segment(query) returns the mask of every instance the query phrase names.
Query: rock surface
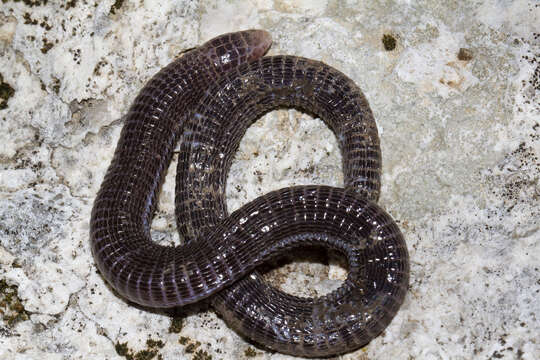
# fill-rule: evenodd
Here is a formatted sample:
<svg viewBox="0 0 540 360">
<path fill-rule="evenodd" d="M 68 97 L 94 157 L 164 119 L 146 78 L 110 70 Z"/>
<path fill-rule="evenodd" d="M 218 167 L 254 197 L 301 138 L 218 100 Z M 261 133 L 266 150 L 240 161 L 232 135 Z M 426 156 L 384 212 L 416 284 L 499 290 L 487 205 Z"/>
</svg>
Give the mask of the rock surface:
<svg viewBox="0 0 540 360">
<path fill-rule="evenodd" d="M 540 200 L 540 4 L 536 1 L 340 1 L 242 0 L 220 1 L 91 1 L 3 0 L 0 6 L 0 310 L 0 359 L 290 359 L 261 349 L 237 336 L 207 305 L 173 313 L 154 312 L 132 306 L 116 296 L 96 271 L 88 245 L 88 225 L 92 203 L 113 153 L 126 110 L 145 81 L 180 53 L 218 34 L 249 28 L 265 28 L 275 40 L 270 54 L 291 54 L 321 60 L 343 71 L 364 89 L 380 129 L 384 168 L 381 204 L 398 220 L 409 245 L 411 260 L 411 286 L 403 307 L 386 331 L 364 348 L 340 359 L 540 359 Z M 272 112 L 248 129 L 228 178 L 229 211 L 265 192 L 294 184 L 342 184 L 340 155 L 334 135 L 318 120 L 291 109 Z M 333 254 L 310 252 L 276 264 L 267 276 L 276 285 L 291 293 L 313 296 L 332 290 L 346 277 L 345 268 Z M 174 219 L 174 171 L 170 171 L 161 195 L 160 207 L 153 224 L 154 239 L 166 243 L 179 242 Z"/>
</svg>

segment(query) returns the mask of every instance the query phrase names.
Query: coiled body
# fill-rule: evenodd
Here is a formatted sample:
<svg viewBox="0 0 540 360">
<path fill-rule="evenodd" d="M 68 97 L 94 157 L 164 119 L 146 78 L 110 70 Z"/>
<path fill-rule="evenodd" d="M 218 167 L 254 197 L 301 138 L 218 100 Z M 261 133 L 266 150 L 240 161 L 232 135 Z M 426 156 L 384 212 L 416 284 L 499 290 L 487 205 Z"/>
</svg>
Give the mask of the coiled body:
<svg viewBox="0 0 540 360">
<path fill-rule="evenodd" d="M 380 186 L 380 150 L 376 126 L 367 102 L 357 86 L 340 72 L 320 62 L 291 56 L 261 57 L 271 44 L 267 32 L 252 30 L 223 35 L 186 54 L 156 74 L 140 92 L 128 113 L 115 154 L 94 204 L 91 222 L 91 246 L 99 271 L 121 295 L 134 302 L 151 307 L 168 307 L 185 305 L 208 297 L 230 325 L 245 335 L 274 350 L 301 356 L 324 356 L 344 353 L 365 345 L 388 325 L 402 303 L 408 284 L 408 255 L 404 240 L 394 221 L 376 203 Z M 235 151 L 247 127 L 264 113 L 281 106 L 295 107 L 309 111 L 321 117 L 336 134 L 343 153 L 345 189 L 322 186 L 301 186 L 274 191 L 251 202 L 230 215 L 226 211 L 224 195 L 226 177 Z M 336 249 L 346 256 L 349 268 L 348 277 L 339 289 L 321 298 L 300 298 L 283 293 L 267 285 L 254 270 L 266 260 L 292 248 L 306 245 L 315 245 Z M 150 225 L 160 189 L 175 146 L 180 139 L 181 145 L 177 173 L 176 207 L 179 229 L 186 243 L 178 247 L 162 247 L 151 241 Z"/>
</svg>

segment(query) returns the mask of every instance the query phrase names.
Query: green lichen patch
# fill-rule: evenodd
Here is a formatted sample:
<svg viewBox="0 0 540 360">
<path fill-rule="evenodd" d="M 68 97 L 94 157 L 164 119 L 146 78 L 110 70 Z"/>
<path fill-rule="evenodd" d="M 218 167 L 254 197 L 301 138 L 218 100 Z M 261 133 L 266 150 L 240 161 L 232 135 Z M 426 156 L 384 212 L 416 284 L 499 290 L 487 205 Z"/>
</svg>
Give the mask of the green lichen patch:
<svg viewBox="0 0 540 360">
<path fill-rule="evenodd" d="M 17 295 L 17 286 L 12 285 L 8 285 L 5 280 L 0 280 L 0 314 L 2 317 L 2 319 L 7 326 L 12 327 L 21 321 L 25 321 L 29 319 L 29 313 L 25 310 L 23 305 Z"/>
<path fill-rule="evenodd" d="M 391 51 L 395 49 L 396 47 L 397 42 L 394 36 L 393 36 L 389 34 L 384 34 L 382 38 L 382 42 L 385 50 L 387 51 Z"/>
<path fill-rule="evenodd" d="M 184 350 L 186 354 L 193 354 L 192 360 L 210 360 L 213 358 L 207 352 L 199 348 L 201 346 L 201 342 L 196 340 L 190 339 L 192 338 L 182 336 L 178 340 L 180 344 L 185 346 Z"/>
<path fill-rule="evenodd" d="M 4 109 L 8 107 L 8 99 L 12 97 L 14 95 L 15 91 L 11 86 L 3 81 L 3 77 L 0 73 L 0 110 Z"/>
<path fill-rule="evenodd" d="M 158 360 L 162 360 L 162 355 L 158 353 L 159 349 L 163 348 L 165 344 L 160 340 L 147 339 L 146 345 L 147 343 L 147 348 L 143 350 L 136 352 L 129 348 L 126 342 L 122 343 L 116 342 L 115 349 L 118 355 L 125 357 L 128 360 L 148 360 L 153 359 L 157 357 Z"/>
</svg>

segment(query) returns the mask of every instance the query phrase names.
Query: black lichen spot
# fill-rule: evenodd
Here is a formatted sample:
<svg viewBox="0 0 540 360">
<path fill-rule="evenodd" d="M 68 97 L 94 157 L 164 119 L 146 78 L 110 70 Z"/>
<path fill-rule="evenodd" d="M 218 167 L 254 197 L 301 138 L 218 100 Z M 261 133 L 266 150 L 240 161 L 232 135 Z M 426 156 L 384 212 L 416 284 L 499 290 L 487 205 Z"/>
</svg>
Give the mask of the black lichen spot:
<svg viewBox="0 0 540 360">
<path fill-rule="evenodd" d="M 257 176 L 257 181 L 260 183 L 262 183 L 263 179 L 263 173 L 261 171 L 257 170 L 253 173 L 253 174 Z"/>
<path fill-rule="evenodd" d="M 41 51 L 44 55 L 45 54 L 54 46 L 53 43 L 49 42 L 48 39 L 44 38 L 42 39 L 43 43 L 43 48 L 42 46 Z"/>
<path fill-rule="evenodd" d="M 183 318 L 181 317 L 175 317 L 171 319 L 171 323 L 168 330 L 169 330 L 170 333 L 180 333 L 183 327 Z"/>
<path fill-rule="evenodd" d="M 0 110 L 5 109 L 8 107 L 8 100 L 14 95 L 15 91 L 11 86 L 3 81 L 3 77 L 0 73 Z"/>
<path fill-rule="evenodd" d="M 250 347 L 245 350 L 244 355 L 247 357 L 254 357 L 258 354 L 257 353 L 253 348 Z"/>
<path fill-rule="evenodd" d="M 52 26 L 51 25 L 47 23 L 48 18 L 46 16 L 43 21 L 40 24 L 40 26 L 44 29 L 48 31 L 52 29 Z"/>
<path fill-rule="evenodd" d="M 68 10 L 68 9 L 76 7 L 76 2 L 78 1 L 74 0 L 71 0 L 67 2 L 66 5 L 65 9 Z"/>
<path fill-rule="evenodd" d="M 61 84 L 60 80 L 57 78 L 53 78 L 53 82 L 52 87 L 53 90 L 58 96 L 61 85 Z"/>
<path fill-rule="evenodd" d="M 12 327 L 16 324 L 22 321 L 25 321 L 29 319 L 29 314 L 24 308 L 17 294 L 18 287 L 14 285 L 8 285 L 5 280 L 0 280 L 0 314 L 3 320 L 7 325 L 7 326 Z"/>
<path fill-rule="evenodd" d="M 523 141 L 517 149 L 508 154 L 503 162 L 498 167 L 501 173 L 512 174 L 512 176 L 489 176 L 488 179 L 495 183 L 501 184 L 496 192 L 494 189 L 494 194 L 498 194 L 508 205 L 507 212 L 511 212 L 516 204 L 523 202 L 525 197 L 534 192 L 535 181 L 525 174 L 530 171 L 540 174 L 540 164 L 539 159 L 534 150 L 533 146 L 527 144 Z"/>
<path fill-rule="evenodd" d="M 187 353 L 192 353 L 202 344 L 198 341 L 194 342 L 196 343 L 190 343 L 186 346 L 185 351 Z"/>
<path fill-rule="evenodd" d="M 522 59 L 527 62 L 531 65 L 535 66 L 536 65 L 534 72 L 530 80 L 529 79 L 529 84 L 536 90 L 540 90 L 540 54 L 535 54 L 529 53 L 527 54 L 522 56 Z M 534 39 L 536 40 L 540 37 L 540 33 L 533 33 Z"/>
<path fill-rule="evenodd" d="M 138 352 L 130 359 L 129 357 L 128 360 L 149 360 L 154 358 L 157 354 L 157 350 L 143 350 Z"/>
<path fill-rule="evenodd" d="M 212 360 L 212 356 L 207 353 L 206 351 L 200 350 L 196 352 L 193 357 L 192 360 Z"/>
<path fill-rule="evenodd" d="M 459 60 L 464 61 L 469 61 L 473 59 L 473 54 L 471 50 L 469 49 L 464 48 L 460 48 L 457 56 Z"/>
<path fill-rule="evenodd" d="M 27 12 L 23 15 L 24 23 L 24 24 L 29 25 L 37 25 L 38 23 L 38 21 L 34 19 L 32 19 L 30 14 Z"/>
<path fill-rule="evenodd" d="M 384 34 L 382 38 L 382 42 L 385 50 L 387 51 L 391 51 L 395 49 L 397 41 L 396 41 L 395 37 L 389 34 Z"/>
<path fill-rule="evenodd" d="M 128 347 L 126 342 L 122 343 L 118 343 L 118 341 L 115 345 L 115 349 L 118 355 L 126 357 L 130 351 Z"/>
<path fill-rule="evenodd" d="M 96 76 L 100 76 L 101 74 L 101 70 L 105 65 L 106 67 L 107 63 L 106 61 L 102 59 L 96 65 L 93 71 L 93 74 Z"/>
<path fill-rule="evenodd" d="M 110 14 L 116 14 L 116 11 L 120 9 L 124 1 L 125 0 L 116 0 L 114 4 L 112 5 L 110 10 Z"/>
<path fill-rule="evenodd" d="M 146 343 L 148 347 L 153 349 L 158 348 L 162 348 L 166 345 L 162 342 L 164 341 L 158 340 L 148 339 Z"/>
<path fill-rule="evenodd" d="M 49 0 L 22 0 L 22 2 L 26 5 L 30 7 L 37 6 L 46 5 L 48 1 Z M 6 3 L 10 0 L 2 0 L 2 3 Z M 21 2 L 21 0 L 11 0 L 14 2 Z"/>
<path fill-rule="evenodd" d="M 79 49 L 70 49 L 69 51 L 72 55 L 73 56 L 73 60 L 76 64 L 80 64 L 81 62 L 81 50 Z"/>
<path fill-rule="evenodd" d="M 540 132 L 538 130 L 540 126 L 540 124 L 539 123 L 535 123 L 532 128 L 533 129 L 533 133 L 530 134 L 530 136 L 533 141 L 537 141 L 540 140 Z"/>
<path fill-rule="evenodd" d="M 535 69 L 535 70 L 531 79 L 529 82 L 534 89 L 536 90 L 540 90 L 540 62 L 539 62 Z"/>
</svg>

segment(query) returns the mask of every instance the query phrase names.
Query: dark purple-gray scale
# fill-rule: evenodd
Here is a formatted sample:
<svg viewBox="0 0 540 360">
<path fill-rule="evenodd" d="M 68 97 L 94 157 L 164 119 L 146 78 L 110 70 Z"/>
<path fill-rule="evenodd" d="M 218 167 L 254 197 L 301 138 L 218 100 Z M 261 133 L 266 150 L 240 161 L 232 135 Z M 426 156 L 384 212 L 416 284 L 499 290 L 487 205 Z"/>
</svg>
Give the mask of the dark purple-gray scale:
<svg viewBox="0 0 540 360">
<path fill-rule="evenodd" d="M 406 243 L 396 223 L 376 202 L 379 196 L 381 160 L 378 132 L 368 103 L 359 88 L 342 73 L 321 62 L 293 56 L 262 57 L 271 44 L 270 34 L 261 30 L 249 30 L 220 36 L 188 52 L 157 73 L 142 89 L 128 112 L 115 153 L 93 206 L 90 231 L 91 247 L 99 272 L 120 295 L 137 304 L 158 308 L 182 306 L 208 298 L 229 325 L 242 334 L 269 349 L 298 356 L 316 357 L 342 354 L 366 345 L 386 328 L 404 300 L 409 280 L 409 264 Z M 320 117 L 336 134 L 343 158 L 344 188 L 324 186 L 296 186 L 269 192 L 228 215 L 225 200 L 226 178 L 235 152 L 247 128 L 259 117 L 272 110 L 283 107 L 296 108 Z M 347 260 L 348 276 L 339 289 L 319 298 L 302 298 L 285 293 L 267 284 L 256 270 L 257 266 L 295 247 L 320 246 L 340 252 Z M 176 184 L 176 218 L 184 243 L 175 247 L 160 246 L 151 240 L 150 227 L 161 187 L 175 147 L 180 142 Z"/>
</svg>

